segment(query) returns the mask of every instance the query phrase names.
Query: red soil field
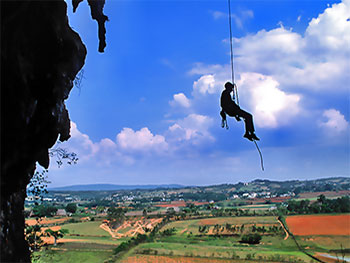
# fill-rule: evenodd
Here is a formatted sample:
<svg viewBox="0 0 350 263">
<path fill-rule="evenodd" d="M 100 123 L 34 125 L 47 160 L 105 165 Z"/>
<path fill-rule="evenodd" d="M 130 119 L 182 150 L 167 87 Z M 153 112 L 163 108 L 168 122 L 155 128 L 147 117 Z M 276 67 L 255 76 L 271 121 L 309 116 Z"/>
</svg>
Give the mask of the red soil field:
<svg viewBox="0 0 350 263">
<path fill-rule="evenodd" d="M 39 222 L 40 225 L 49 224 L 55 224 L 62 223 L 70 219 L 69 217 L 64 217 L 66 218 L 41 218 Z M 27 219 L 26 218 L 25 223 L 30 226 L 32 225 L 36 225 L 38 223 L 36 219 Z"/>
<path fill-rule="evenodd" d="M 310 215 L 294 216 L 290 216 L 286 218 L 286 222 L 291 233 L 295 235 L 301 236 L 320 235 L 350 235 L 350 215 L 349 214 L 345 215 Z"/>
</svg>

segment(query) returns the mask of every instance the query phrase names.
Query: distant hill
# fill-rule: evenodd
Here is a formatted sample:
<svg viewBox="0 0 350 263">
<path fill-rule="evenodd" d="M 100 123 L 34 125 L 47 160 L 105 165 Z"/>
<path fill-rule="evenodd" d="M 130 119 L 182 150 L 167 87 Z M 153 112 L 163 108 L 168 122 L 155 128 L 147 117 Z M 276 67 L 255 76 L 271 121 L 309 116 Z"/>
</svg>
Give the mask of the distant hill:
<svg viewBox="0 0 350 263">
<path fill-rule="evenodd" d="M 88 184 L 86 185 L 75 185 L 60 187 L 48 188 L 48 191 L 104 191 L 125 190 L 146 189 L 159 189 L 178 188 L 184 188 L 184 185 L 172 184 L 150 185 L 125 185 L 103 184 Z"/>
<path fill-rule="evenodd" d="M 329 178 L 325 178 L 309 180 L 301 180 L 279 181 L 272 181 L 264 179 L 257 179 L 253 181 L 244 183 L 240 182 L 235 184 L 224 184 L 209 186 L 201 187 L 197 189 L 201 191 L 206 191 L 210 189 L 210 191 L 219 192 L 231 192 L 235 193 L 254 192 L 262 192 L 260 191 L 270 192 L 277 195 L 289 192 L 292 192 L 296 194 L 303 192 L 314 192 L 331 191 L 350 190 L 350 178 L 346 177 L 333 177 Z"/>
<path fill-rule="evenodd" d="M 127 190 L 129 191 L 138 190 L 173 189 L 180 193 L 187 189 L 185 192 L 203 192 L 201 191 L 220 193 L 233 193 L 242 194 L 246 192 L 262 192 L 260 191 L 270 192 L 277 195 L 290 192 L 294 192 L 296 194 L 303 192 L 339 191 L 342 190 L 350 190 L 350 178 L 344 177 L 333 177 L 331 178 L 325 178 L 309 180 L 272 181 L 264 179 L 259 179 L 249 182 L 241 182 L 234 184 L 224 184 L 205 186 L 187 186 L 176 184 L 146 185 L 125 185 L 103 184 L 75 185 L 60 187 L 49 188 L 48 191 L 62 192 L 67 191 L 81 192 L 86 191 L 110 191 Z"/>
</svg>

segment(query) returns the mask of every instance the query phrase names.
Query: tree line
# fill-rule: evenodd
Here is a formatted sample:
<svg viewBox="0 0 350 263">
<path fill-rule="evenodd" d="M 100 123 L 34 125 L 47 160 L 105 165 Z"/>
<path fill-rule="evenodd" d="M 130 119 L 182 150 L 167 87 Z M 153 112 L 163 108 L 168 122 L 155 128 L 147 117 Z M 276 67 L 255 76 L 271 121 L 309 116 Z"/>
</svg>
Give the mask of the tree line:
<svg viewBox="0 0 350 263">
<path fill-rule="evenodd" d="M 308 200 L 300 200 L 302 201 L 291 200 L 287 202 L 286 212 L 290 214 L 293 213 L 297 214 L 328 213 L 346 213 L 350 212 L 350 197 L 346 196 L 335 199 L 327 199 L 324 195 L 320 195 L 315 203 Z"/>
</svg>

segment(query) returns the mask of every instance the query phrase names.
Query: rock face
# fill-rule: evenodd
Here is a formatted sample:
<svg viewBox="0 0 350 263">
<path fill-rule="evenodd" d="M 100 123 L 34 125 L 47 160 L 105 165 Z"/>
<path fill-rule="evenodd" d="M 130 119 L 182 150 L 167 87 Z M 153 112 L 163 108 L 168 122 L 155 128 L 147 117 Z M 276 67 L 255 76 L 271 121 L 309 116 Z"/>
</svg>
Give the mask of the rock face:
<svg viewBox="0 0 350 263">
<path fill-rule="evenodd" d="M 1 1 L 1 191 L 0 232 L 1 262 L 30 262 L 30 255 L 27 244 L 24 238 L 24 219 L 23 212 L 26 193 L 26 187 L 34 173 L 37 161 L 41 166 L 47 168 L 49 164 L 49 158 L 48 149 L 54 145 L 57 139 L 64 141 L 70 137 L 70 120 L 64 102 L 73 86 L 73 81 L 84 64 L 86 49 L 78 34 L 72 30 L 68 23 L 66 3 L 62 0 L 56 1 L 35 1 Z M 90 1 L 89 2 L 93 14 L 99 25 L 100 49 L 101 53 L 105 46 L 104 31 L 104 22 L 109 19 L 102 13 L 104 1 Z M 76 8 L 80 1 L 73 1 Z"/>
</svg>

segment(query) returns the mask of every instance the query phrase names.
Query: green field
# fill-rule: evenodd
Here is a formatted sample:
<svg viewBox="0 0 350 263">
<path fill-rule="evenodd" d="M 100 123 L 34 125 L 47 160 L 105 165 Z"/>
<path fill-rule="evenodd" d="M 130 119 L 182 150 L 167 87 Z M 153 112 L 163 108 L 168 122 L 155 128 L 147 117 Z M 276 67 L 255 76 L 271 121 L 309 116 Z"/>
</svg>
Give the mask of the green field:
<svg viewBox="0 0 350 263">
<path fill-rule="evenodd" d="M 69 230 L 69 233 L 65 235 L 63 239 L 64 243 L 60 243 L 55 247 L 51 245 L 38 252 L 35 252 L 33 262 L 42 263 L 50 263 L 61 262 L 68 263 L 72 262 L 97 263 L 103 262 L 113 256 L 113 251 L 121 242 L 126 240 L 125 238 L 116 240 L 111 237 L 110 234 L 99 227 L 102 221 L 94 221 L 88 222 L 70 223 L 61 225 L 61 228 Z"/>
<path fill-rule="evenodd" d="M 310 262 L 310 258 L 306 255 L 298 250 L 294 242 L 291 238 L 284 240 L 285 235 L 283 230 L 275 233 L 263 233 L 260 244 L 254 245 L 244 244 L 239 242 L 242 234 L 251 232 L 251 226 L 255 225 L 268 227 L 273 225 L 280 226 L 280 225 L 275 217 L 266 216 L 264 217 L 227 217 L 187 220 L 171 222 L 161 229 L 162 232 L 167 229 L 176 228 L 175 234 L 171 236 L 164 236 L 158 235 L 153 242 L 141 244 L 124 255 L 122 261 L 129 262 L 127 259 L 142 255 L 146 255 L 174 257 L 183 257 L 188 258 L 240 260 L 246 261 L 250 260 L 276 262 Z M 203 226 L 212 227 L 216 225 L 224 226 L 228 224 L 239 226 L 245 225 L 243 233 L 237 232 L 230 235 L 213 235 L 200 233 L 198 229 Z"/>
<path fill-rule="evenodd" d="M 201 219 L 178 221 L 172 222 L 166 225 L 162 230 L 173 228 L 176 228 L 177 233 L 199 235 L 203 234 L 199 232 L 199 227 L 206 226 L 212 230 L 215 225 L 219 225 L 224 228 L 226 224 L 230 224 L 233 226 L 241 228 L 243 224 L 246 230 L 253 225 L 263 225 L 267 227 L 274 226 L 280 226 L 276 218 L 271 216 L 262 216 L 260 217 L 222 217 Z M 236 231 L 229 234 L 241 234 L 241 231 Z"/>
<path fill-rule="evenodd" d="M 284 239 L 286 236 L 284 231 L 258 233 L 262 236 L 260 243 L 255 245 L 244 244 L 240 242 L 243 234 L 252 233 L 252 226 L 265 226 L 267 230 L 270 225 L 280 225 L 275 217 L 267 216 L 257 216 L 255 217 L 224 217 L 201 219 L 177 221 L 171 222 L 162 228 L 161 231 L 174 228 L 176 230 L 174 235 L 168 236 L 163 236 L 159 234 L 152 242 L 141 244 L 131 250 L 122 257 L 121 262 L 129 262 L 134 258 L 158 260 L 157 257 L 163 262 L 174 262 L 175 258 L 182 258 L 189 262 L 193 259 L 193 262 L 205 262 L 206 258 L 211 260 L 228 260 L 228 262 L 237 262 L 238 259 L 246 263 L 253 259 L 257 262 L 317 262 L 301 251 L 300 251 L 292 238 Z M 336 254 L 330 250 L 338 250 L 338 255 L 340 255 L 340 249 L 345 247 L 350 241 L 350 237 L 346 236 L 310 236 L 305 237 L 295 237 L 298 243 L 309 254 L 314 255 L 317 253 L 327 253 L 334 256 Z M 219 232 L 214 235 L 210 231 L 206 233 L 199 232 L 199 228 L 206 226 L 212 228 L 216 225 L 222 228 L 227 224 L 234 226 L 246 225 L 243 231 L 237 231 L 230 235 L 220 234 L 225 232 Z"/>
<path fill-rule="evenodd" d="M 62 225 L 61 227 L 69 230 L 69 234 L 76 234 L 86 236 L 103 236 L 110 237 L 110 234 L 104 230 L 99 227 L 100 226 L 102 221 L 93 221 L 91 222 L 71 223 Z"/>
<path fill-rule="evenodd" d="M 276 217 L 267 216 L 248 217 L 222 217 L 172 221 L 163 227 L 153 240 L 140 244 L 123 254 L 117 260 L 113 255 L 113 250 L 122 242 L 129 238 L 114 239 L 105 231 L 99 228 L 101 221 L 64 224 L 60 226 L 71 231 L 63 238 L 70 240 L 55 247 L 51 246 L 36 253 L 33 262 L 43 263 L 68 262 L 85 262 L 90 263 L 105 262 L 132 262 L 137 258 L 144 259 L 162 262 L 175 262 L 168 260 L 184 259 L 188 262 L 205 262 L 206 258 L 210 262 L 239 262 L 308 262 L 316 262 L 299 250 L 291 237 L 285 240 L 285 234 Z M 296 238 L 299 244 L 310 254 L 321 253 L 326 253 L 332 250 L 338 250 L 350 241 L 348 236 L 305 236 Z M 241 243 L 242 235 L 252 233 L 253 226 L 266 228 L 266 232 L 259 232 L 262 238 L 259 244 L 253 245 Z M 216 232 L 210 231 L 214 228 L 225 229 L 229 225 L 238 229 L 230 233 L 222 230 Z M 161 233 L 168 229 L 176 229 L 172 235 L 162 235 Z M 278 227 L 277 232 L 267 231 L 273 226 Z M 209 231 L 205 232 L 198 231 L 205 226 Z"/>
<path fill-rule="evenodd" d="M 73 263 L 100 263 L 110 258 L 113 254 L 112 250 L 108 251 L 104 250 L 89 250 L 84 251 L 74 250 L 56 250 L 48 249 L 50 250 L 45 250 L 35 253 L 35 257 L 33 262 L 38 263 L 54 263 L 58 262 Z"/>
</svg>

